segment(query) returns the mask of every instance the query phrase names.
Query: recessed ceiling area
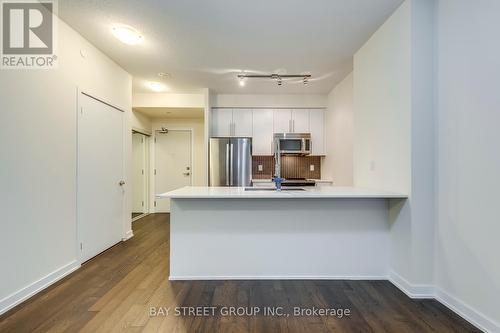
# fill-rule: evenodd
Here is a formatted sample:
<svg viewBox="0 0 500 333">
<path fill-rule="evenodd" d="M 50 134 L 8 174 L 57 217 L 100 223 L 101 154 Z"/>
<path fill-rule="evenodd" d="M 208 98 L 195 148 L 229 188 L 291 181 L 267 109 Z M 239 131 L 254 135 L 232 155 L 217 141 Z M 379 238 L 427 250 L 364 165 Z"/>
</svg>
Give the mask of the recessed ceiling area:
<svg viewBox="0 0 500 333">
<path fill-rule="evenodd" d="M 179 108 L 157 107 L 142 107 L 140 108 L 134 108 L 133 110 L 150 118 L 155 119 L 204 119 L 204 108 Z"/>
<path fill-rule="evenodd" d="M 402 0 L 273 0 L 236 1 L 218 0 L 203 1 L 185 0 L 181 1 L 147 0 L 96 0 L 92 1 L 67 0 L 59 2 L 59 16 L 66 22 L 118 63 L 134 77 L 134 92 L 151 92 L 148 82 L 159 81 L 171 92 L 195 92 L 202 88 L 209 88 L 218 93 L 283 93 L 306 94 L 327 93 L 352 70 L 352 56 L 402 2 Z M 253 74 L 312 74 L 307 86 L 300 80 L 285 81 L 281 87 L 271 80 L 257 80 L 249 82 L 243 87 L 238 84 L 237 75 L 242 72 Z M 117 24 L 126 24 L 138 30 L 144 38 L 140 44 L 131 46 L 122 43 L 113 36 L 111 27 Z M 169 77 L 159 79 L 158 72 L 169 72 Z"/>
</svg>

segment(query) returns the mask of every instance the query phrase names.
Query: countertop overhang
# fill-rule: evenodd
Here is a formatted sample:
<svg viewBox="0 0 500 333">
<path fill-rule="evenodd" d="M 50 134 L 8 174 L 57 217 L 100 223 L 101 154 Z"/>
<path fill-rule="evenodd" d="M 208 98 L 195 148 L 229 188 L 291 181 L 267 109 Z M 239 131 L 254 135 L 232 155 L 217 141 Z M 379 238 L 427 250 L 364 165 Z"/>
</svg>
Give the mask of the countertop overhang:
<svg viewBox="0 0 500 333">
<path fill-rule="evenodd" d="M 409 197 L 406 194 L 388 191 L 353 187 L 345 187 L 329 186 L 305 188 L 303 191 L 299 190 L 275 191 L 257 190 L 247 191 L 242 187 L 204 187 L 188 186 L 169 192 L 158 195 L 157 198 L 182 199 L 315 199 L 388 199 L 405 199 Z"/>
</svg>

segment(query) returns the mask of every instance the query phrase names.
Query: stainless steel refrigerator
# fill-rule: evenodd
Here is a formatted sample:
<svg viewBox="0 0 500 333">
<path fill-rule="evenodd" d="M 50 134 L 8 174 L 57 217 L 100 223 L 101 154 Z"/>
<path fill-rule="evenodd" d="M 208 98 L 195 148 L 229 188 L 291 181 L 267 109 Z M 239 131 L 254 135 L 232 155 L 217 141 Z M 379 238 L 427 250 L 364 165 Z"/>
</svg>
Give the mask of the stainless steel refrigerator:
<svg viewBox="0 0 500 333">
<path fill-rule="evenodd" d="M 210 161 L 210 186 L 221 186 L 242 187 L 251 185 L 252 167 L 252 138 L 239 138 L 221 137 L 219 138 L 211 138 L 209 155 Z"/>
</svg>

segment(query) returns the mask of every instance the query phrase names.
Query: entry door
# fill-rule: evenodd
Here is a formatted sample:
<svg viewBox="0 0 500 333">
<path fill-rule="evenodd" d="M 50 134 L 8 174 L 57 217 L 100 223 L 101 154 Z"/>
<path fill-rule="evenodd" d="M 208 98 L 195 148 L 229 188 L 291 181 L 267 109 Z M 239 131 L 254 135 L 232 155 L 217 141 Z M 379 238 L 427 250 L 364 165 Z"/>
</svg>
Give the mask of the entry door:
<svg viewBox="0 0 500 333">
<path fill-rule="evenodd" d="M 131 167 L 132 178 L 131 191 L 132 189 L 132 214 L 137 213 L 145 213 L 146 195 L 146 136 L 139 133 L 132 133 L 132 169 Z"/>
<path fill-rule="evenodd" d="M 155 152 L 155 194 L 160 194 L 191 185 L 192 174 L 191 161 L 191 132 L 180 130 L 169 130 L 168 133 L 159 133 L 156 135 Z M 170 203 L 169 199 L 156 199 L 156 212 L 170 212 Z"/>
<path fill-rule="evenodd" d="M 80 94 L 79 99 L 78 122 L 78 144 L 77 203 L 78 235 L 82 261 L 86 261 L 122 240 L 123 212 L 124 205 L 123 168 L 124 155 L 123 148 L 123 121 L 124 113 L 84 94 Z"/>
</svg>

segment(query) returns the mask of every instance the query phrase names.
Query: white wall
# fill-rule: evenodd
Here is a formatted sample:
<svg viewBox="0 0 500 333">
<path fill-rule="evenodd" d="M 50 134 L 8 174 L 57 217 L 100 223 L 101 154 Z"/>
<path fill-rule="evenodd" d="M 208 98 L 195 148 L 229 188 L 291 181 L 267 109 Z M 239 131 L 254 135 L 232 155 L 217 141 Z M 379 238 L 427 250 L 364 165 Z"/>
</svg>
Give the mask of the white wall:
<svg viewBox="0 0 500 333">
<path fill-rule="evenodd" d="M 243 94 L 219 94 L 213 96 L 211 103 L 212 103 L 211 107 L 230 107 L 253 108 L 260 108 L 258 107 L 267 108 L 323 108 L 327 106 L 327 95 L 310 95 L 306 94 L 300 95 L 281 95 L 269 94 L 265 95 Z"/>
<path fill-rule="evenodd" d="M 326 130 L 327 154 L 323 160 L 322 169 L 322 178 L 327 179 L 332 179 L 335 186 L 353 186 L 353 84 L 353 76 L 351 72 L 349 75 L 332 90 L 328 96 L 328 107 L 326 113 Z"/>
<path fill-rule="evenodd" d="M 353 73 L 354 85 L 354 185 L 375 188 L 381 188 L 398 192 L 408 193 L 410 189 L 410 159 L 411 145 L 410 141 L 411 109 L 411 3 L 406 1 L 379 29 L 370 39 L 354 56 L 354 69 Z"/>
<path fill-rule="evenodd" d="M 436 286 L 458 304 L 463 304 L 462 312 L 467 312 L 471 307 L 484 316 L 476 319 L 491 331 L 500 332 L 500 244 L 499 240 L 500 230 L 499 204 L 500 200 L 500 157 L 498 145 L 500 141 L 500 46 L 498 42 L 500 2 L 496 0 L 440 0 L 438 8 L 438 94 L 437 101 L 438 113 L 437 196 L 438 202 L 437 217 L 438 221 L 437 236 Z"/>
<path fill-rule="evenodd" d="M 21 299 L 70 270 L 77 267 L 76 224 L 76 104 L 78 87 L 126 110 L 128 119 L 131 106 L 131 76 L 65 24 L 59 20 L 59 68 L 54 70 L 0 70 L 0 155 L 2 159 L 0 166 L 0 209 L 1 213 L 0 252 L 1 271 L 0 278 L 0 312 Z M 126 157 L 130 159 L 130 131 L 126 136 Z M 130 230 L 130 218 L 124 221 L 124 232 Z M 126 212 L 129 218 L 130 209 L 127 198 Z M 80 50 L 84 50 L 85 58 L 80 55 Z"/>
<path fill-rule="evenodd" d="M 192 173 L 193 179 L 193 186 L 207 186 L 206 158 L 205 149 L 205 134 L 204 121 L 203 117 L 198 119 L 154 119 L 152 124 L 153 132 L 164 127 L 168 129 L 193 129 L 193 134 L 194 146 L 192 167 L 193 167 Z"/>
<path fill-rule="evenodd" d="M 161 107 L 184 108 L 205 108 L 205 93 L 192 94 L 164 93 L 133 93 L 132 107 Z"/>
<path fill-rule="evenodd" d="M 147 134 L 151 133 L 152 129 L 152 120 L 148 117 L 136 111 L 132 110 L 131 115 L 131 125 L 132 129 L 135 129 Z"/>
<path fill-rule="evenodd" d="M 354 186 L 386 189 L 410 194 L 406 202 L 393 202 L 391 206 L 391 257 L 392 278 L 400 283 L 409 293 L 422 296 L 432 294 L 433 273 L 434 205 L 433 191 L 434 157 L 433 135 L 435 127 L 432 90 L 433 74 L 433 0 L 406 0 L 354 56 Z"/>
</svg>

